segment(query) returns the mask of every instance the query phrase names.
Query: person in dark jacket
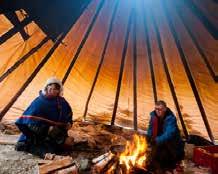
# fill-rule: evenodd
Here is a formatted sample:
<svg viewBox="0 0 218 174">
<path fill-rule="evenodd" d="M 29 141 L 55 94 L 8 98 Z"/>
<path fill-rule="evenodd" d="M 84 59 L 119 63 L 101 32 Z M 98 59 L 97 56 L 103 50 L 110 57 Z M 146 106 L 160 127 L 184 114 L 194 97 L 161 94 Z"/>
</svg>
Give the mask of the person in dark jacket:
<svg viewBox="0 0 218 174">
<path fill-rule="evenodd" d="M 16 151 L 26 151 L 39 156 L 43 158 L 46 153 L 54 153 L 59 152 L 68 137 L 67 134 L 67 130 L 71 127 L 72 121 L 72 110 L 70 106 L 66 100 L 62 97 L 63 93 L 63 87 L 61 81 L 54 77 L 48 79 L 43 89 L 39 92 L 39 96 L 34 100 L 24 112 L 22 116 L 17 119 L 15 123 L 19 129 L 22 133 L 15 147 Z"/>
<path fill-rule="evenodd" d="M 165 102 L 161 100 L 160 100 L 155 103 L 155 110 L 150 113 L 150 120 L 149 125 L 147 131 L 147 135 L 148 141 L 151 145 L 151 149 L 150 164 L 153 167 L 151 168 L 171 170 L 176 168 L 176 166 L 184 157 L 184 143 L 181 138 L 179 129 L 178 127 L 176 118 L 172 111 L 168 108 Z"/>
</svg>

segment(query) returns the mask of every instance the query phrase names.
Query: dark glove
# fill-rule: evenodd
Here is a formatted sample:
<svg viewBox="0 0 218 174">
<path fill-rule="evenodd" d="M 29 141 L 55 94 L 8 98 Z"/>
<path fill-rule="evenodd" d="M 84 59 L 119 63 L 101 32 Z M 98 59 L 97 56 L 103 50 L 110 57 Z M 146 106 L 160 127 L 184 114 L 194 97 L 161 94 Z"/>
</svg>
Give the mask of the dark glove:
<svg viewBox="0 0 218 174">
<path fill-rule="evenodd" d="M 151 141 L 151 137 L 150 136 L 146 136 L 146 140 L 149 145 Z"/>
<path fill-rule="evenodd" d="M 48 126 L 46 125 L 40 125 L 28 124 L 27 126 L 29 130 L 35 134 L 37 136 L 46 136 L 48 131 Z"/>
<path fill-rule="evenodd" d="M 63 144 L 67 136 L 67 131 L 64 129 L 57 126 L 51 126 L 49 127 L 48 136 L 54 140 L 57 144 Z"/>
<path fill-rule="evenodd" d="M 156 142 L 154 138 L 147 136 L 146 139 L 149 146 L 152 146 L 156 144 Z"/>
<path fill-rule="evenodd" d="M 156 142 L 154 138 L 152 138 L 150 142 L 151 146 L 152 146 L 156 145 Z"/>
</svg>

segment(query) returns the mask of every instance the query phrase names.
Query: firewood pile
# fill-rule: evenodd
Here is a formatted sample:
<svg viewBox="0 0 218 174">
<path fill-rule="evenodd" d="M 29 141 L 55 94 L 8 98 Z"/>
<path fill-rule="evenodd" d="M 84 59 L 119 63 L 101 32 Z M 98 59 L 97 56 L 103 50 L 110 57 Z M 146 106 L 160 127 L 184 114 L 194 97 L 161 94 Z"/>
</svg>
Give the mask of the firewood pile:
<svg viewBox="0 0 218 174">
<path fill-rule="evenodd" d="M 126 145 L 124 146 L 112 146 L 110 151 L 92 160 L 93 163 L 95 163 L 93 167 L 92 168 L 92 173 L 96 173 L 119 174 L 136 174 L 138 173 L 142 174 L 146 174 L 150 173 L 146 170 L 146 164 L 147 160 L 146 155 L 147 157 L 147 144 L 144 136 L 139 136 L 141 135 L 134 134 L 131 140 L 127 140 Z"/>
<path fill-rule="evenodd" d="M 39 164 L 42 164 L 39 167 L 39 173 L 42 174 L 52 173 L 57 174 L 77 174 L 78 172 L 78 166 L 77 162 L 72 159 L 72 157 L 68 156 L 61 156 L 53 154 L 46 154 L 45 156 L 45 160 L 39 161 Z"/>
<path fill-rule="evenodd" d="M 68 132 L 68 135 L 74 139 L 72 146 L 72 150 L 63 154 L 59 155 L 50 154 L 46 154 L 45 159 L 40 162 L 39 167 L 39 173 L 42 174 L 48 173 L 61 174 L 83 173 L 98 174 L 106 173 L 111 174 L 120 173 L 124 174 L 137 173 L 147 173 L 145 168 L 131 162 L 129 162 L 130 168 L 127 172 L 127 168 L 120 160 L 120 156 L 125 150 L 127 142 L 131 142 L 135 134 L 134 130 L 128 130 L 119 127 L 101 124 L 92 123 L 88 122 L 75 122 L 72 127 Z"/>
<path fill-rule="evenodd" d="M 120 164 L 120 160 L 118 154 L 114 154 L 110 152 L 108 153 L 106 153 L 92 160 L 92 161 L 94 164 L 92 168 L 91 173 L 96 174 L 106 173 L 107 174 L 148 174 L 149 172 L 147 171 L 145 167 L 143 167 L 135 165 L 135 167 L 132 163 L 128 163 L 131 165 L 129 171 L 127 168 L 125 165 L 126 164 Z"/>
</svg>

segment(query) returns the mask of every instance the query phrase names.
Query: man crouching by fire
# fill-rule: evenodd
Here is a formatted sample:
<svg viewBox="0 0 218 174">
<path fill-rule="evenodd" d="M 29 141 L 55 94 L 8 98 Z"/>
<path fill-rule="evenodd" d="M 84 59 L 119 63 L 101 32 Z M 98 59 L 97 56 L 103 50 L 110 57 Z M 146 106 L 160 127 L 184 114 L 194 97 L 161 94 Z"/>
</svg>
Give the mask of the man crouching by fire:
<svg viewBox="0 0 218 174">
<path fill-rule="evenodd" d="M 173 112 L 167 107 L 166 102 L 160 100 L 155 103 L 155 109 L 150 114 L 150 119 L 148 128 L 147 133 L 147 138 L 148 142 L 151 146 L 151 150 L 148 161 L 148 170 L 151 170 L 158 171 L 158 173 L 161 173 L 165 171 L 171 171 L 174 169 L 178 170 L 182 170 L 181 166 L 179 165 L 180 163 L 184 158 L 184 143 L 181 138 L 179 129 L 178 127 L 176 118 Z"/>
</svg>

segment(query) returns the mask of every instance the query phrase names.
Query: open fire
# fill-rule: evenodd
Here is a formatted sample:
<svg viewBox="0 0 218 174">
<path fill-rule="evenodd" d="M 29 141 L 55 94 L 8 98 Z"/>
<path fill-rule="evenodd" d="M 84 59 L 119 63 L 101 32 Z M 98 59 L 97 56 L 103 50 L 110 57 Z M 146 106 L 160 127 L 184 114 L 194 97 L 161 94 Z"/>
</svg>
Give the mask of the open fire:
<svg viewBox="0 0 218 174">
<path fill-rule="evenodd" d="M 146 161 L 147 145 L 145 137 L 135 134 L 133 137 L 132 141 L 127 141 L 125 147 L 121 148 L 118 146 L 116 150 L 114 150 L 119 152 L 111 152 L 111 151 L 100 156 L 92 161 L 95 164 L 93 168 L 92 173 L 96 173 L 117 174 L 128 174 L 139 173 L 144 174 L 142 173 L 147 173 L 146 166 Z"/>
<path fill-rule="evenodd" d="M 130 171 L 132 167 L 145 168 L 146 163 L 146 155 L 147 145 L 145 137 L 135 134 L 133 138 L 133 141 L 127 141 L 126 148 L 125 146 L 125 151 L 120 154 L 119 159 L 120 164 L 125 165 L 127 173 L 130 173 Z"/>
</svg>

